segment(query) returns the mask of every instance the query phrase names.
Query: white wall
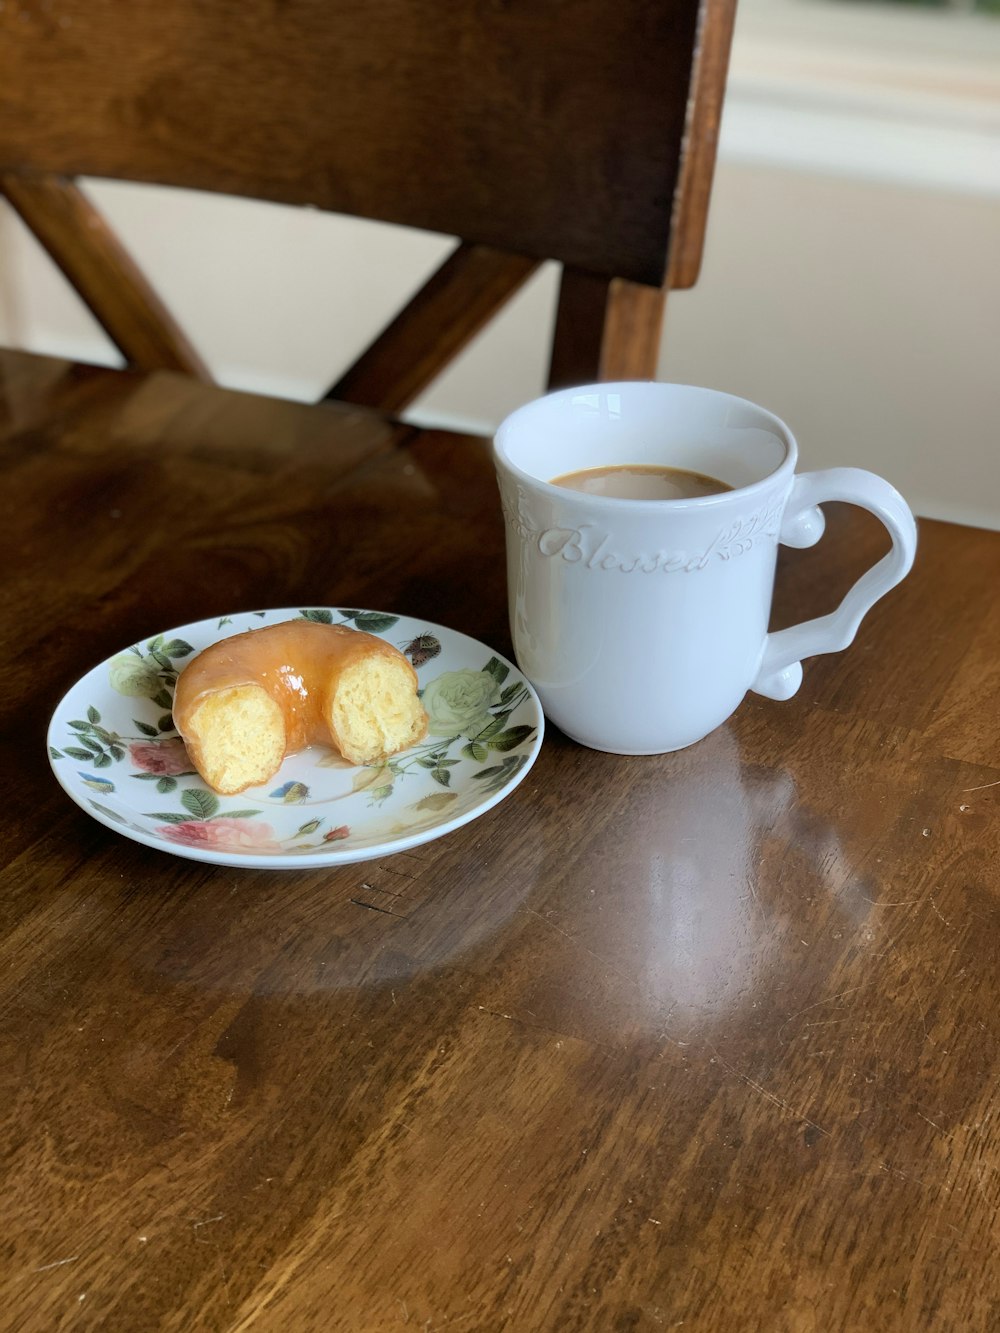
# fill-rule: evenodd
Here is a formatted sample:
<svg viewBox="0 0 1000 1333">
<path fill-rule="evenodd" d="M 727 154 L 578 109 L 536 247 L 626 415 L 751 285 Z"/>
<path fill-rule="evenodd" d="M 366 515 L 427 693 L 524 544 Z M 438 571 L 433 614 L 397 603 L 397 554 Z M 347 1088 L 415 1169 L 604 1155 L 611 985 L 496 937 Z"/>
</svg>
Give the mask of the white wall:
<svg viewBox="0 0 1000 1333">
<path fill-rule="evenodd" d="M 1000 206 L 994 201 L 817 177 L 775 169 L 729 166 L 719 175 L 715 231 L 700 288 L 673 296 L 663 352 L 668 377 L 721 386 L 764 403 L 788 421 L 799 440 L 804 467 L 849 463 L 878 470 L 900 487 L 918 513 L 1000 528 L 1000 445 L 998 381 L 1000 341 Z"/>
<path fill-rule="evenodd" d="M 742 0 L 703 273 L 696 289 L 671 295 L 659 377 L 711 385 L 753 397 L 784 417 L 798 436 L 806 467 L 857 462 L 887 474 L 921 513 L 1000 528 L 997 367 L 1000 320 L 1000 20 L 791 0 Z M 88 185 L 223 384 L 305 399 L 318 395 L 449 249 L 445 238 L 268 205 L 102 182 Z M 511 408 L 542 391 L 557 277 L 549 265 L 416 405 L 411 415 L 488 430 Z M 116 364 L 116 353 L 8 209 L 0 214 L 0 342 Z"/>
</svg>

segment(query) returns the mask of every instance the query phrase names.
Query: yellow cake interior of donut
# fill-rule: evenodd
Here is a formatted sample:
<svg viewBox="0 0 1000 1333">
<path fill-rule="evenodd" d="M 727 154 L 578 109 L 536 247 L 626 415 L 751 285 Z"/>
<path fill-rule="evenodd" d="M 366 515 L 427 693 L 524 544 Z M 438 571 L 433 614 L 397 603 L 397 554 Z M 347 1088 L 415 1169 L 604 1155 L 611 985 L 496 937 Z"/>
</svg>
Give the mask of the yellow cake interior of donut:
<svg viewBox="0 0 1000 1333">
<path fill-rule="evenodd" d="M 374 657 L 356 661 L 342 671 L 337 689 L 329 703 L 329 725 L 341 754 L 349 763 L 361 765 L 374 763 L 419 741 L 426 732 L 426 715 L 415 694 L 410 668 L 404 659 Z"/>
<path fill-rule="evenodd" d="M 285 751 L 285 725 L 281 708 L 259 684 L 245 684 L 206 695 L 195 707 L 188 725 L 191 749 L 196 750 L 199 771 L 213 789 L 223 794 L 231 794 L 268 780 L 280 767 Z"/>
</svg>

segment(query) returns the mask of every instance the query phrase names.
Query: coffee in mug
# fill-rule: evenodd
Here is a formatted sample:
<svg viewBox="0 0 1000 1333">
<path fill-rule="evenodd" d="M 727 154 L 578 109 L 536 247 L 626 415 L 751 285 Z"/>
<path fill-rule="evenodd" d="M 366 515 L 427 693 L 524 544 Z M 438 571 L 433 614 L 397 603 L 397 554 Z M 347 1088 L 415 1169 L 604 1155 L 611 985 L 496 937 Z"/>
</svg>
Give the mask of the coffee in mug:
<svg viewBox="0 0 1000 1333">
<path fill-rule="evenodd" d="M 682 468 L 641 464 L 612 464 L 606 466 L 582 469 L 552 478 L 552 484 L 587 494 L 629 499 L 656 500 L 672 500 L 719 493 L 733 489 L 728 484 L 701 473 Z"/>
</svg>

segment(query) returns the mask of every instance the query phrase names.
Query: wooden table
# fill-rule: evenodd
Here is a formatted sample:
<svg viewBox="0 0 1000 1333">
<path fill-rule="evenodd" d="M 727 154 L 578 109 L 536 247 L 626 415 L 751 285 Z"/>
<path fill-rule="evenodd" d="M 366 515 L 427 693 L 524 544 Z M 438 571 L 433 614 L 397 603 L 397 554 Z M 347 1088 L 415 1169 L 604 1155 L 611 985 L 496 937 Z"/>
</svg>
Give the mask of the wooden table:
<svg viewBox="0 0 1000 1333">
<path fill-rule="evenodd" d="M 926 521 L 914 574 L 869 616 L 853 649 L 809 664 L 801 693 L 784 705 L 749 696 L 732 722 L 687 752 L 646 759 L 587 752 L 552 730 L 523 786 L 487 816 L 409 854 L 328 871 L 273 872 L 215 868 L 141 847 L 89 819 L 56 787 L 45 756 L 44 727 L 59 696 L 89 666 L 159 628 L 260 605 L 366 605 L 444 622 L 508 654 L 499 506 L 485 442 L 391 423 L 353 408 L 302 406 L 218 391 L 172 375 L 134 376 L 8 353 L 0 357 L 3 704 L 2 825 L 2 1325 L 4 1329 L 194 1330 L 658 1330 L 995 1330 L 999 1325 L 1000 1043 L 1000 535 Z M 834 507 L 820 548 L 783 557 L 776 624 L 825 609 L 885 541 L 868 516 Z"/>
</svg>

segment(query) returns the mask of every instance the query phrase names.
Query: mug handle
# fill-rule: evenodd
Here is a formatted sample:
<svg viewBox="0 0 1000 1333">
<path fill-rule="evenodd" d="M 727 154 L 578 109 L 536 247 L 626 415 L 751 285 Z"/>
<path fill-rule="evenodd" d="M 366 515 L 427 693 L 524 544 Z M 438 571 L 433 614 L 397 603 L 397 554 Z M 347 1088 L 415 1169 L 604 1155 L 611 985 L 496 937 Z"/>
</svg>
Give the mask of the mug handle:
<svg viewBox="0 0 1000 1333">
<path fill-rule="evenodd" d="M 885 594 L 903 579 L 913 564 L 917 541 L 915 518 L 900 494 L 886 481 L 872 473 L 858 468 L 836 468 L 799 475 L 793 484 L 780 529 L 779 540 L 786 545 L 802 548 L 814 545 L 824 533 L 825 519 L 817 504 L 829 501 L 846 501 L 868 510 L 883 522 L 892 539 L 892 549 L 856 582 L 833 613 L 766 635 L 759 672 L 750 688 L 757 693 L 775 700 L 790 699 L 802 684 L 802 659 L 846 648 L 853 641 L 863 616 Z"/>
</svg>

